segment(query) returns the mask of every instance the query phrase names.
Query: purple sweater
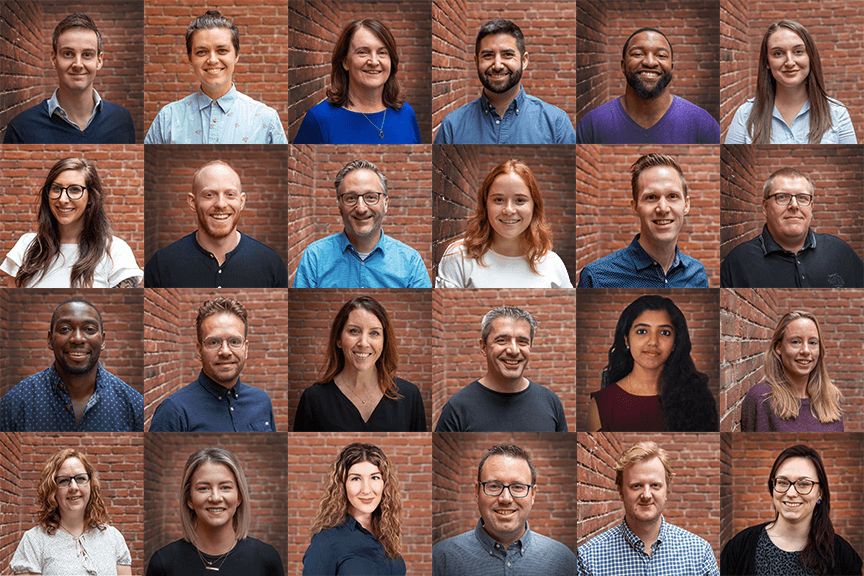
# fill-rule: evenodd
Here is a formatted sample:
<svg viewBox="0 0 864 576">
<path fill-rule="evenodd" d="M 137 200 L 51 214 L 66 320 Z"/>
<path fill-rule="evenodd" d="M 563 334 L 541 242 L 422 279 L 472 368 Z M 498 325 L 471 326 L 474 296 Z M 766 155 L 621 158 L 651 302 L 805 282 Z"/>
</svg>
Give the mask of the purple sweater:
<svg viewBox="0 0 864 576">
<path fill-rule="evenodd" d="M 760 382 L 751 388 L 746 395 L 742 403 L 741 416 L 741 431 L 749 432 L 844 432 L 843 420 L 822 424 L 814 417 L 810 410 L 810 398 L 800 400 L 801 405 L 797 419 L 787 420 L 782 419 L 773 413 L 770 402 L 770 385 L 765 382 Z"/>
</svg>

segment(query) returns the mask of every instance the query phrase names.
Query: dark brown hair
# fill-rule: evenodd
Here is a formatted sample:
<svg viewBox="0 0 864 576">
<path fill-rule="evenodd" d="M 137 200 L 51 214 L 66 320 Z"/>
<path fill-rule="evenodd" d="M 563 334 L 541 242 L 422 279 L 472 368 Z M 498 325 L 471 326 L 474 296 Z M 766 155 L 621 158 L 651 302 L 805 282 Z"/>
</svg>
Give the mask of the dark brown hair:
<svg viewBox="0 0 864 576">
<path fill-rule="evenodd" d="M 228 29 L 231 32 L 232 44 L 235 50 L 235 54 L 239 54 L 240 49 L 239 34 L 239 30 L 230 20 L 226 18 L 217 10 L 209 10 L 191 22 L 185 34 L 185 40 L 187 51 L 187 56 L 191 57 L 193 43 L 194 33 L 200 30 L 220 28 Z"/>
<path fill-rule="evenodd" d="M 237 316 L 244 324 L 244 338 L 248 337 L 248 313 L 244 306 L 239 302 L 231 298 L 223 297 L 218 297 L 210 301 L 206 301 L 199 307 L 196 319 L 196 330 L 199 343 L 203 342 L 202 327 L 203 322 L 208 318 L 216 314 L 227 313 Z"/>
<path fill-rule="evenodd" d="M 57 53 L 57 43 L 60 35 L 66 31 L 73 28 L 81 28 L 93 31 L 96 35 L 97 39 L 97 55 L 103 53 L 103 48 L 101 35 L 93 20 L 86 14 L 81 12 L 77 12 L 67 16 L 56 26 L 52 35 L 52 52 Z"/>
</svg>

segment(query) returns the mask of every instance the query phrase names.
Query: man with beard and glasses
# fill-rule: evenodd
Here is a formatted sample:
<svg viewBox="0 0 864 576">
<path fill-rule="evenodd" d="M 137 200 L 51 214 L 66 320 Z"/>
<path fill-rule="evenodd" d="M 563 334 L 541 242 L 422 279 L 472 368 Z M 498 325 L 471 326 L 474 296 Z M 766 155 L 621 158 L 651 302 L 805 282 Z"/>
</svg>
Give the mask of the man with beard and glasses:
<svg viewBox="0 0 864 576">
<path fill-rule="evenodd" d="M 205 303 L 199 308 L 196 320 L 197 342 L 197 358 L 203 365 L 197 379 L 165 399 L 156 409 L 148 432 L 276 432 L 271 400 L 265 391 L 242 383 L 239 379 L 246 362 L 248 350 L 248 312 L 242 304 L 231 298 L 219 297 Z"/>
<path fill-rule="evenodd" d="M 481 321 L 480 349 L 486 358 L 487 370 L 485 375 L 454 394 L 444 406 L 436 427 L 435 432 L 567 432 L 568 428 L 562 404 L 553 391 L 524 377 L 523 373 L 529 362 L 531 348 L 538 322 L 529 312 L 517 307 L 504 306 L 489 311 Z"/>
<path fill-rule="evenodd" d="M 51 367 L 22 381 L 5 394 L 0 402 L 0 432 L 143 432 L 143 396 L 117 377 L 105 370 L 99 361 L 105 338 L 101 313 L 89 302 L 78 297 L 65 301 L 56 308 L 52 316 L 48 334 L 48 348 L 54 351 L 55 361 Z"/>
<path fill-rule="evenodd" d="M 483 25 L 477 35 L 475 45 L 475 62 L 479 79 L 484 88 L 481 97 L 447 115 L 443 120 L 434 140 L 434 144 L 572 144 L 577 141 L 571 120 L 564 111 L 527 94 L 521 84 L 522 73 L 529 63 L 524 37 L 519 27 L 509 20 L 495 19 Z"/>
<path fill-rule="evenodd" d="M 669 86 L 673 78 L 673 51 L 670 42 L 662 32 L 653 28 L 642 28 L 630 35 L 622 51 L 621 70 L 627 82 L 624 96 L 615 99 L 588 112 L 578 123 L 576 131 L 577 144 L 718 144 L 720 139 L 720 128 L 718 122 L 705 110 L 677 96 L 670 94 Z"/>
</svg>

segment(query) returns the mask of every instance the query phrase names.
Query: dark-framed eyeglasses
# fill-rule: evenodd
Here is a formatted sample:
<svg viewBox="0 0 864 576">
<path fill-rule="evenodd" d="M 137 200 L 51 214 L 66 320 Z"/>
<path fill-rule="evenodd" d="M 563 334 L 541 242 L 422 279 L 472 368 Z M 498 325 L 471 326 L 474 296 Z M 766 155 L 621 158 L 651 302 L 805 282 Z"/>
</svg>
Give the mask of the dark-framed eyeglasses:
<svg viewBox="0 0 864 576">
<path fill-rule="evenodd" d="M 339 199 L 342 204 L 349 207 L 357 206 L 358 199 L 362 197 L 364 203 L 368 206 L 373 206 L 378 204 L 383 193 L 384 192 L 368 192 L 361 195 L 354 193 L 347 193 L 339 195 Z"/>
<path fill-rule="evenodd" d="M 221 349 L 224 342 L 228 343 L 229 348 L 236 350 L 241 349 L 246 341 L 244 338 L 237 337 L 233 337 L 225 339 L 213 337 L 205 338 L 202 344 L 209 351 L 215 351 Z"/>
<path fill-rule="evenodd" d="M 775 204 L 782 206 L 788 206 L 793 198 L 794 198 L 799 206 L 809 206 L 812 202 L 812 195 L 808 194 L 800 194 L 778 193 L 767 196 L 769 199 L 773 197 Z"/>
<path fill-rule="evenodd" d="M 792 482 L 785 478 L 775 478 L 773 481 L 774 490 L 780 493 L 787 493 L 790 487 L 794 486 L 796 491 L 799 495 L 806 495 L 810 493 L 815 485 L 820 483 L 807 479 L 800 479 L 794 482 Z"/>
<path fill-rule="evenodd" d="M 81 486 L 88 484 L 91 479 L 91 473 L 82 473 L 74 476 L 55 476 L 54 479 L 58 487 L 65 488 L 70 486 L 72 481 L 75 481 L 76 485 Z"/>
<path fill-rule="evenodd" d="M 509 485 L 494 481 L 480 482 L 483 489 L 484 494 L 495 497 L 500 496 L 505 488 L 508 489 L 513 498 L 525 498 L 530 492 L 532 485 L 521 483 L 514 483 Z"/>
<path fill-rule="evenodd" d="M 65 191 L 70 200 L 76 200 L 81 198 L 86 190 L 90 189 L 86 186 L 74 185 L 63 187 L 53 184 L 45 189 L 49 199 L 59 199 Z"/>
</svg>

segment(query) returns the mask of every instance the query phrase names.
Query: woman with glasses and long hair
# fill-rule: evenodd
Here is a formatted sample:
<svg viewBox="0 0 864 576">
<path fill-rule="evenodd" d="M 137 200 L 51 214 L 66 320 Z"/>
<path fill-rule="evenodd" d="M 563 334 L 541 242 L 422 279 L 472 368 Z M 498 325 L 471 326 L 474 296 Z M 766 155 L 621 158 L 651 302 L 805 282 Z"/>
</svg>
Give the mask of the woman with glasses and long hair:
<svg viewBox="0 0 864 576">
<path fill-rule="evenodd" d="M 402 543 L 401 518 L 402 506 L 399 484 L 393 465 L 381 449 L 371 444 L 354 443 L 344 447 L 328 470 L 323 497 L 320 502 L 318 512 L 312 524 L 312 540 L 303 557 L 303 576 L 329 576 L 361 574 L 365 576 L 406 576 L 406 566 L 401 552 Z"/>
<path fill-rule="evenodd" d="M 821 328 L 814 314 L 803 311 L 793 311 L 784 315 L 778 323 L 764 356 L 764 381 L 753 386 L 746 394 L 741 407 L 741 430 L 747 432 L 838 432 L 844 430 L 841 402 L 842 394 L 830 379 L 825 361 L 825 349 Z"/>
<path fill-rule="evenodd" d="M 131 556 L 122 534 L 110 525 L 97 473 L 84 454 L 74 449 L 63 449 L 52 455 L 43 467 L 37 493 L 37 526 L 25 533 L 9 565 L 14 574 L 29 576 L 86 576 L 131 575 Z"/>
<path fill-rule="evenodd" d="M 64 158 L 52 166 L 41 189 L 36 232 L 25 233 L 6 256 L 0 269 L 11 277 L 8 287 L 47 288 L 135 288 L 143 277 L 143 272 L 138 266 L 132 251 L 126 242 L 112 234 L 111 225 L 104 208 L 105 193 L 95 165 L 84 158 Z"/>
<path fill-rule="evenodd" d="M 775 512 L 773 521 L 746 528 L 730 540 L 723 548 L 720 560 L 720 572 L 724 575 L 760 576 L 861 575 L 863 561 L 849 543 L 835 532 L 830 516 L 831 504 L 829 482 L 821 457 L 815 449 L 805 445 L 795 445 L 784 450 L 776 459 L 769 475 L 767 486 Z"/>
</svg>

